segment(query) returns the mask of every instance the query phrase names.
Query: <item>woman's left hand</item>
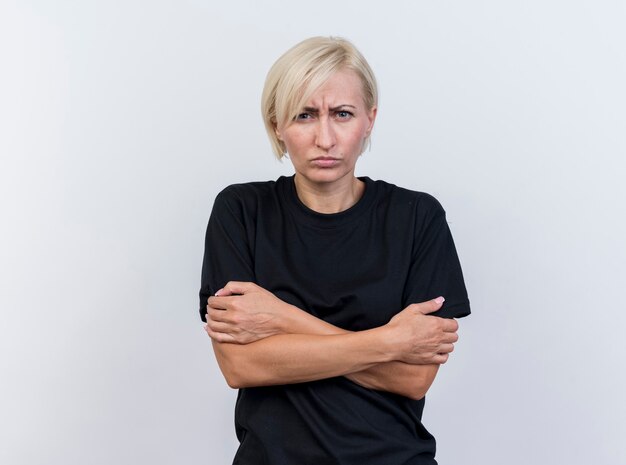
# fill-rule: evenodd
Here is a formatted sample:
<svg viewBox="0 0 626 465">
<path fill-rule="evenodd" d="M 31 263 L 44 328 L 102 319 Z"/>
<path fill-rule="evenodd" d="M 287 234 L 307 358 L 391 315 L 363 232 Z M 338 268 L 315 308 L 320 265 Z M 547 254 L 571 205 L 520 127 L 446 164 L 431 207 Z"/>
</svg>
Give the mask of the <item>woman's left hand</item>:
<svg viewBox="0 0 626 465">
<path fill-rule="evenodd" d="M 240 344 L 247 344 L 274 335 L 283 333 L 283 320 L 291 310 L 291 305 L 281 300 L 265 289 L 251 282 L 229 282 L 224 288 L 208 299 L 206 332 L 213 339 L 219 342 L 226 342 Z"/>
</svg>

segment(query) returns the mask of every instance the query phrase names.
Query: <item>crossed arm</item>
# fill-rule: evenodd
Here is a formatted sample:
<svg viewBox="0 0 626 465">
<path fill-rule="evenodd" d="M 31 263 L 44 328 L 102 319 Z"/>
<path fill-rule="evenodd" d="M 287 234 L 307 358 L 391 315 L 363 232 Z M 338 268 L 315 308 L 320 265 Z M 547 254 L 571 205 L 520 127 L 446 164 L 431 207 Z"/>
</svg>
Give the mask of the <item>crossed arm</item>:
<svg viewBox="0 0 626 465">
<path fill-rule="evenodd" d="M 443 302 L 441 298 L 409 306 L 390 320 L 386 325 L 366 331 L 352 332 L 341 329 L 315 317 L 279 299 L 268 291 L 253 283 L 230 282 L 208 300 L 206 331 L 211 338 L 218 363 L 229 385 L 234 388 L 305 382 L 337 376 L 344 376 L 363 387 L 391 392 L 415 399 L 423 398 L 435 378 L 439 365 L 446 362 L 458 338 L 456 321 L 426 315 L 441 308 Z"/>
</svg>

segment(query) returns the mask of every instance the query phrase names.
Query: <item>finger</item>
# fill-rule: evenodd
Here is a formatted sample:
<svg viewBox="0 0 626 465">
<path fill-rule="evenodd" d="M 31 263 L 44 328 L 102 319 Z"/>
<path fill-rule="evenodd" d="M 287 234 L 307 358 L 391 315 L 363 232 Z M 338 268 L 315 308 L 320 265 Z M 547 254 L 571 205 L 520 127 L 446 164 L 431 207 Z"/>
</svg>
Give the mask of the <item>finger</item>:
<svg viewBox="0 0 626 465">
<path fill-rule="evenodd" d="M 220 333 L 230 334 L 234 336 L 236 333 L 240 332 L 240 329 L 232 326 L 227 323 L 220 322 L 209 320 L 207 324 L 208 329 L 213 332 Z"/>
<path fill-rule="evenodd" d="M 210 338 L 215 341 L 222 343 L 231 343 L 236 342 L 234 337 L 231 335 L 225 333 L 221 333 L 212 331 L 209 329 L 207 332 Z"/>
<path fill-rule="evenodd" d="M 442 323 L 442 327 L 443 331 L 448 332 L 457 332 L 457 331 L 459 327 L 457 320 L 445 318 Z"/>
<path fill-rule="evenodd" d="M 230 309 L 213 309 L 209 307 L 207 310 L 207 314 L 210 319 L 216 321 L 227 323 L 234 326 L 238 325 L 242 322 L 242 318 L 240 314 L 236 310 Z"/>
<path fill-rule="evenodd" d="M 416 310 L 421 313 L 428 314 L 434 312 L 438 310 L 442 307 L 444 301 L 446 300 L 441 296 L 434 299 L 416 304 Z"/>
<path fill-rule="evenodd" d="M 256 288 L 256 284 L 249 282 L 230 281 L 224 286 L 223 291 L 230 293 L 227 295 L 239 294 L 241 295 L 250 292 Z M 220 291 L 220 297 L 222 294 Z"/>
<path fill-rule="evenodd" d="M 436 354 L 433 358 L 433 363 L 440 364 L 445 364 L 448 360 L 449 356 L 446 352 L 446 354 Z"/>
<path fill-rule="evenodd" d="M 218 290 L 217 290 L 214 295 L 220 297 L 232 295 L 227 289 L 223 288 L 222 288 Z"/>
<path fill-rule="evenodd" d="M 241 301 L 242 303 L 242 295 L 232 295 L 234 296 L 216 297 L 210 297 L 208 300 L 208 304 L 207 308 L 212 308 L 216 310 L 223 311 L 236 311 L 242 308 Z"/>
<path fill-rule="evenodd" d="M 208 307 L 206 308 L 211 308 L 221 310 L 225 310 L 228 308 L 228 304 L 230 301 L 228 297 L 215 297 L 213 296 L 208 299 L 207 304 L 208 302 Z"/>
<path fill-rule="evenodd" d="M 450 343 L 448 344 L 441 344 L 438 350 L 438 354 L 448 354 L 454 351 L 454 344 Z"/>
<path fill-rule="evenodd" d="M 442 343 L 455 343 L 457 342 L 459 338 L 457 333 L 455 332 L 445 332 L 443 335 L 442 340 L 441 338 Z"/>
<path fill-rule="evenodd" d="M 207 309 L 207 323 L 209 319 L 213 321 L 223 322 L 227 322 L 229 321 L 227 313 L 228 313 L 226 310 L 216 309 L 209 307 Z"/>
</svg>

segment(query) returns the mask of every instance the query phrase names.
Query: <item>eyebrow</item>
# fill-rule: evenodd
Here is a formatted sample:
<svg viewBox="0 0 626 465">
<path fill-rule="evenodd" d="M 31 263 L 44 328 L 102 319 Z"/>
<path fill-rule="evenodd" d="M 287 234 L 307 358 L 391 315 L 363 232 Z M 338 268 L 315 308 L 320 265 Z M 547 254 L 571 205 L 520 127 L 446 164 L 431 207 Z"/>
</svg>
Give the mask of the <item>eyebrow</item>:
<svg viewBox="0 0 626 465">
<path fill-rule="evenodd" d="M 355 109 L 357 108 L 353 105 L 347 104 L 343 104 L 330 108 L 330 111 L 339 111 L 344 108 L 348 107 L 351 108 Z M 317 108 L 313 107 L 305 107 L 303 110 L 307 112 L 314 113 L 318 113 L 319 111 Z"/>
</svg>

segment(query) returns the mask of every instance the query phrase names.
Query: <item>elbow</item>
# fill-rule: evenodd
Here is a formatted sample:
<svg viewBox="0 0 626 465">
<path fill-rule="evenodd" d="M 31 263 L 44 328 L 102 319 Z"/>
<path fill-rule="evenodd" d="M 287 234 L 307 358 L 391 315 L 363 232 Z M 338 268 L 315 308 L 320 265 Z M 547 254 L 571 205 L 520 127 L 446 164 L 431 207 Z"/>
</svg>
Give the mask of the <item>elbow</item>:
<svg viewBox="0 0 626 465">
<path fill-rule="evenodd" d="M 436 367 L 426 371 L 421 370 L 420 374 L 412 379 L 410 383 L 408 383 L 407 390 L 405 396 L 413 400 L 419 401 L 425 397 L 433 382 L 437 368 Z"/>
<path fill-rule="evenodd" d="M 427 390 L 420 387 L 413 387 L 415 388 L 411 390 L 405 394 L 409 399 L 413 400 L 418 401 L 424 398 L 426 394 Z"/>
<path fill-rule="evenodd" d="M 256 387 L 266 385 L 270 383 L 265 383 L 260 380 L 254 380 L 251 376 L 244 374 L 245 370 L 234 368 L 236 367 L 230 367 L 227 369 L 222 369 L 222 373 L 225 379 L 228 386 L 233 389 L 239 389 L 251 387 Z"/>
<path fill-rule="evenodd" d="M 242 382 L 243 381 L 230 373 L 228 373 L 222 372 L 228 386 L 233 389 L 240 389 L 246 387 L 248 387 Z"/>
<path fill-rule="evenodd" d="M 239 389 L 254 386 L 249 377 L 245 374 L 250 371 L 246 369 L 244 359 L 238 355 L 239 347 L 228 343 L 221 343 L 213 341 L 213 347 L 217 362 L 221 372 L 228 386 L 233 389 Z"/>
<path fill-rule="evenodd" d="M 223 375 L 229 387 L 233 389 L 239 389 L 263 385 L 260 381 L 255 379 L 252 372 L 246 368 L 246 364 L 231 360 L 222 367 L 220 363 L 220 367 Z"/>
<path fill-rule="evenodd" d="M 218 364 L 223 377 L 230 388 L 235 389 L 239 389 L 243 387 L 243 383 L 240 377 L 236 371 L 232 367 L 229 362 L 225 360 L 218 357 Z"/>
</svg>

